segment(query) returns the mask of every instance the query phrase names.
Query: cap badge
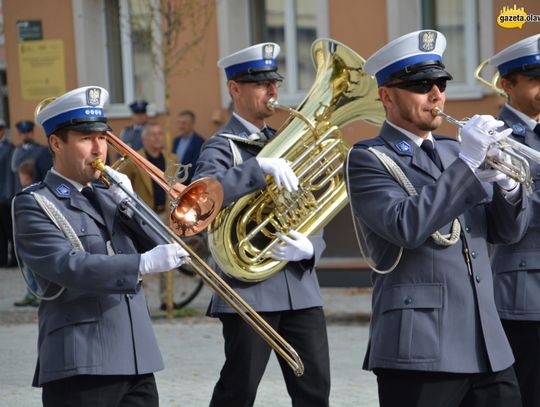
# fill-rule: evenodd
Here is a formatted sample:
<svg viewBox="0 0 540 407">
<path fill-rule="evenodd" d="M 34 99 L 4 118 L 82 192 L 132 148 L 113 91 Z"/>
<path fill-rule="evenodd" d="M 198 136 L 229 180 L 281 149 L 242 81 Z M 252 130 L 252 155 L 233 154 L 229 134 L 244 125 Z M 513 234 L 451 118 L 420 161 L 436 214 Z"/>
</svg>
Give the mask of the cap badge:
<svg viewBox="0 0 540 407">
<path fill-rule="evenodd" d="M 263 48 L 263 59 L 273 59 L 274 51 L 274 45 L 272 44 L 266 44 Z"/>
<path fill-rule="evenodd" d="M 100 104 L 101 89 L 97 88 L 88 88 L 86 92 L 86 101 L 87 105 L 92 106 L 96 106 Z"/>
<path fill-rule="evenodd" d="M 70 189 L 67 185 L 63 184 L 61 184 L 57 186 L 55 190 L 58 195 L 61 196 L 65 197 L 70 196 Z"/>
<path fill-rule="evenodd" d="M 426 52 L 429 52 L 434 50 L 436 42 L 437 33 L 433 31 L 424 31 L 419 34 L 419 50 Z"/>
<path fill-rule="evenodd" d="M 412 148 L 409 142 L 405 141 L 401 141 L 395 145 L 395 147 L 399 152 L 404 153 L 412 153 Z"/>
</svg>

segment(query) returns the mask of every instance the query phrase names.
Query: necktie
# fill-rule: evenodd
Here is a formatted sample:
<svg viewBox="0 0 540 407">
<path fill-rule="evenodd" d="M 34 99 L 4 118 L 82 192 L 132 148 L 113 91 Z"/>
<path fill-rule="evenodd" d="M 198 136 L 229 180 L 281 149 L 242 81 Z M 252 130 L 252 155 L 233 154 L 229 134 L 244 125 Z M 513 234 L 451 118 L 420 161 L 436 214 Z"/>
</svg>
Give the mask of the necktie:
<svg viewBox="0 0 540 407">
<path fill-rule="evenodd" d="M 103 216 L 103 214 L 95 193 L 93 189 L 90 187 L 84 187 L 81 191 L 81 192 L 87 199 L 97 212 Z"/>
<path fill-rule="evenodd" d="M 540 138 L 540 123 L 539 123 L 535 126 L 534 131 Z"/>
<path fill-rule="evenodd" d="M 433 143 L 429 140 L 425 139 L 422 143 L 421 147 L 422 149 L 435 164 L 439 169 L 441 171 L 443 170 L 442 163 Z"/>
</svg>

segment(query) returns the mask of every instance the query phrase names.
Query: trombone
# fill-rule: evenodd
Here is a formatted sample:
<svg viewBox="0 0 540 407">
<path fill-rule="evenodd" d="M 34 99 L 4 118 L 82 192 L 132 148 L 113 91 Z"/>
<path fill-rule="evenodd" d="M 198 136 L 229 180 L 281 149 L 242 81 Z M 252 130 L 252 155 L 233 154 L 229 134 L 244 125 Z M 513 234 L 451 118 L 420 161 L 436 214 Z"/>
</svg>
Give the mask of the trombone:
<svg viewBox="0 0 540 407">
<path fill-rule="evenodd" d="M 121 204 L 130 209 L 147 222 L 151 229 L 165 241 L 177 243 L 190 254 L 185 260 L 201 278 L 206 283 L 232 307 L 239 315 L 249 325 L 273 348 L 275 352 L 285 360 L 297 376 L 302 376 L 304 372 L 303 362 L 293 347 L 288 343 L 242 298 L 189 247 L 172 228 L 164 224 L 158 216 L 139 198 L 128 189 L 110 170 L 101 159 L 97 159 L 91 164 L 94 168 L 102 173 L 102 178 L 106 178 L 109 184 L 115 184 L 123 190 L 128 197 Z M 201 225 L 196 218 L 197 214 L 202 213 L 204 218 L 202 223 L 208 223 L 213 220 L 220 208 L 221 202 L 217 206 L 215 200 L 209 207 L 205 201 L 211 201 L 213 197 L 202 183 L 195 184 L 203 180 L 211 185 L 213 180 L 200 179 L 186 187 L 182 185 L 168 186 L 163 178 L 163 173 L 115 136 L 112 132 L 107 132 L 107 139 L 122 155 L 127 156 L 145 168 L 150 176 L 158 178 L 159 184 L 175 190 L 178 195 L 178 189 L 182 189 L 182 198 L 171 214 L 171 218 L 180 214 L 180 218 L 171 221 L 171 225 L 175 225 L 179 231 L 201 229 Z M 213 212 L 202 212 L 200 206 L 204 209 L 208 207 L 217 209 Z M 180 224 L 184 219 L 191 224 L 187 229 Z M 220 192 L 223 199 L 223 191 L 217 188 L 218 202 Z M 202 199 L 202 206 L 196 201 L 197 195 Z"/>
<path fill-rule="evenodd" d="M 484 163 L 491 167 L 500 171 L 517 182 L 523 184 L 528 194 L 531 194 L 533 185 L 530 166 L 528 159 L 535 162 L 540 163 L 540 152 L 537 151 L 526 145 L 508 137 L 495 143 L 494 147 L 512 157 L 511 164 L 495 156 L 486 156 Z M 431 112 L 433 116 L 441 116 L 449 122 L 461 128 L 466 122 L 458 120 L 445 113 L 439 107 L 434 107 Z"/>
</svg>

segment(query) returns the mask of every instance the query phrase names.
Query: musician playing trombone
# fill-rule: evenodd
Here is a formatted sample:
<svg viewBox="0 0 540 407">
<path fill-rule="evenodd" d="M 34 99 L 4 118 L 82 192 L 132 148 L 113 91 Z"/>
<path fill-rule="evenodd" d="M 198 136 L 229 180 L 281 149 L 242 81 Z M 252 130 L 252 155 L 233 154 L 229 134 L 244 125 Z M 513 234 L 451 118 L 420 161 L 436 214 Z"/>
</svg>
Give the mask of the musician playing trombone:
<svg viewBox="0 0 540 407">
<path fill-rule="evenodd" d="M 540 405 L 540 242 L 540 185 L 535 182 L 531 205 L 531 221 L 525 237 L 514 245 L 494 245 L 492 256 L 492 266 L 495 272 L 494 277 L 495 301 L 516 360 L 514 367 L 520 388 L 524 407 L 535 407 Z M 507 101 L 499 115 L 506 127 L 512 129 L 510 137 L 540 151 L 540 34 L 536 34 L 520 41 L 504 49 L 490 59 L 490 63 L 497 68 L 501 78 L 500 84 L 507 96 Z M 530 162 L 532 175 L 536 182 L 540 176 L 540 165 L 535 162 Z"/>
<path fill-rule="evenodd" d="M 278 44 L 262 43 L 241 50 L 220 60 L 217 65 L 225 70 L 228 89 L 234 105 L 232 117 L 226 126 L 204 144 L 196 168 L 193 180 L 206 176 L 217 178 L 224 186 L 224 207 L 245 195 L 267 187 L 266 176 L 271 175 L 280 189 L 292 192 L 298 188 L 298 179 L 285 159 L 255 157 L 276 131 L 266 125 L 265 120 L 274 114 L 268 106 L 269 99 L 277 99 L 279 85 L 284 78 L 277 72 Z M 245 282 L 224 276 L 226 282 L 288 342 L 294 346 L 305 366 L 305 374 L 297 378 L 282 359 L 278 358 L 293 406 L 328 406 L 330 386 L 329 356 L 326 325 L 317 277 L 314 267 L 326 245 L 321 234 L 309 237 L 292 230 L 273 250 L 273 258 L 288 262 L 285 268 L 264 281 L 256 282 Z M 223 327 L 226 360 L 214 389 L 210 406 L 215 407 L 245 407 L 254 405 L 257 390 L 270 356 L 271 349 L 220 296 L 213 295 L 208 314 L 221 320 Z"/>
<path fill-rule="evenodd" d="M 509 130 L 497 132 L 502 123 L 489 116 L 474 116 L 463 128 L 461 145 L 456 139 L 432 134 L 440 126 L 442 118 L 431 113 L 435 107 L 444 109 L 446 82 L 452 78 L 441 61 L 447 42 L 442 33 L 431 30 L 421 30 L 396 38 L 366 60 L 365 71 L 376 77 L 387 118 L 377 138 L 357 143 L 351 150 L 346 166 L 351 204 L 369 260 L 377 272 L 372 273 L 373 291 L 370 335 L 364 367 L 377 375 L 379 399 L 381 407 L 426 407 L 517 406 L 521 404 L 518 386 L 512 366 L 514 359 L 495 307 L 487 242 L 510 243 L 520 240 L 528 223 L 528 202 L 523 187 L 496 170 L 480 169 L 491 145 L 509 135 Z"/>
<path fill-rule="evenodd" d="M 128 195 L 116 184 L 109 189 L 96 182 L 101 174 L 91 164 L 97 159 L 105 160 L 107 152 L 106 132 L 110 130 L 103 108 L 108 99 L 108 91 L 95 85 L 73 90 L 38 108 L 36 120 L 44 128 L 53 158 L 53 166 L 41 183 L 28 187 L 15 197 L 13 203 L 14 236 L 19 260 L 34 272 L 40 291 L 38 358 L 33 385 L 42 388 L 42 400 L 45 407 L 80 406 L 116 407 L 121 405 L 138 406 L 159 406 L 158 394 L 153 372 L 163 369 L 163 362 L 153 330 L 140 280 L 148 273 L 164 272 L 181 265 L 187 253 L 177 244 L 157 244 L 161 241 L 149 228 L 147 223 L 122 204 Z M 129 191 L 131 183 L 125 175 L 112 171 Z"/>
</svg>

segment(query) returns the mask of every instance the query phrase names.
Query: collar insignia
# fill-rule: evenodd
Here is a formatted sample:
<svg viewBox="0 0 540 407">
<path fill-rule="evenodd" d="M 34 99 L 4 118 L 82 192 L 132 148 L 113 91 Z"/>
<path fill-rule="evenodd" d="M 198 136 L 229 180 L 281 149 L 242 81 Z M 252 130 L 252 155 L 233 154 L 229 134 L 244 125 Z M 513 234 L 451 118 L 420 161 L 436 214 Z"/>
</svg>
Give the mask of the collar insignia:
<svg viewBox="0 0 540 407">
<path fill-rule="evenodd" d="M 63 184 L 61 184 L 57 186 L 55 190 L 58 195 L 61 196 L 66 197 L 70 196 L 70 189 L 67 185 Z"/>
<path fill-rule="evenodd" d="M 411 154 L 412 152 L 412 147 L 410 143 L 406 141 L 401 141 L 395 145 L 395 147 L 399 152 L 403 153 L 407 153 Z"/>
<path fill-rule="evenodd" d="M 524 136 L 526 132 L 525 126 L 524 125 L 520 123 L 517 123 L 512 125 L 512 129 L 514 134 L 520 136 Z"/>
</svg>

